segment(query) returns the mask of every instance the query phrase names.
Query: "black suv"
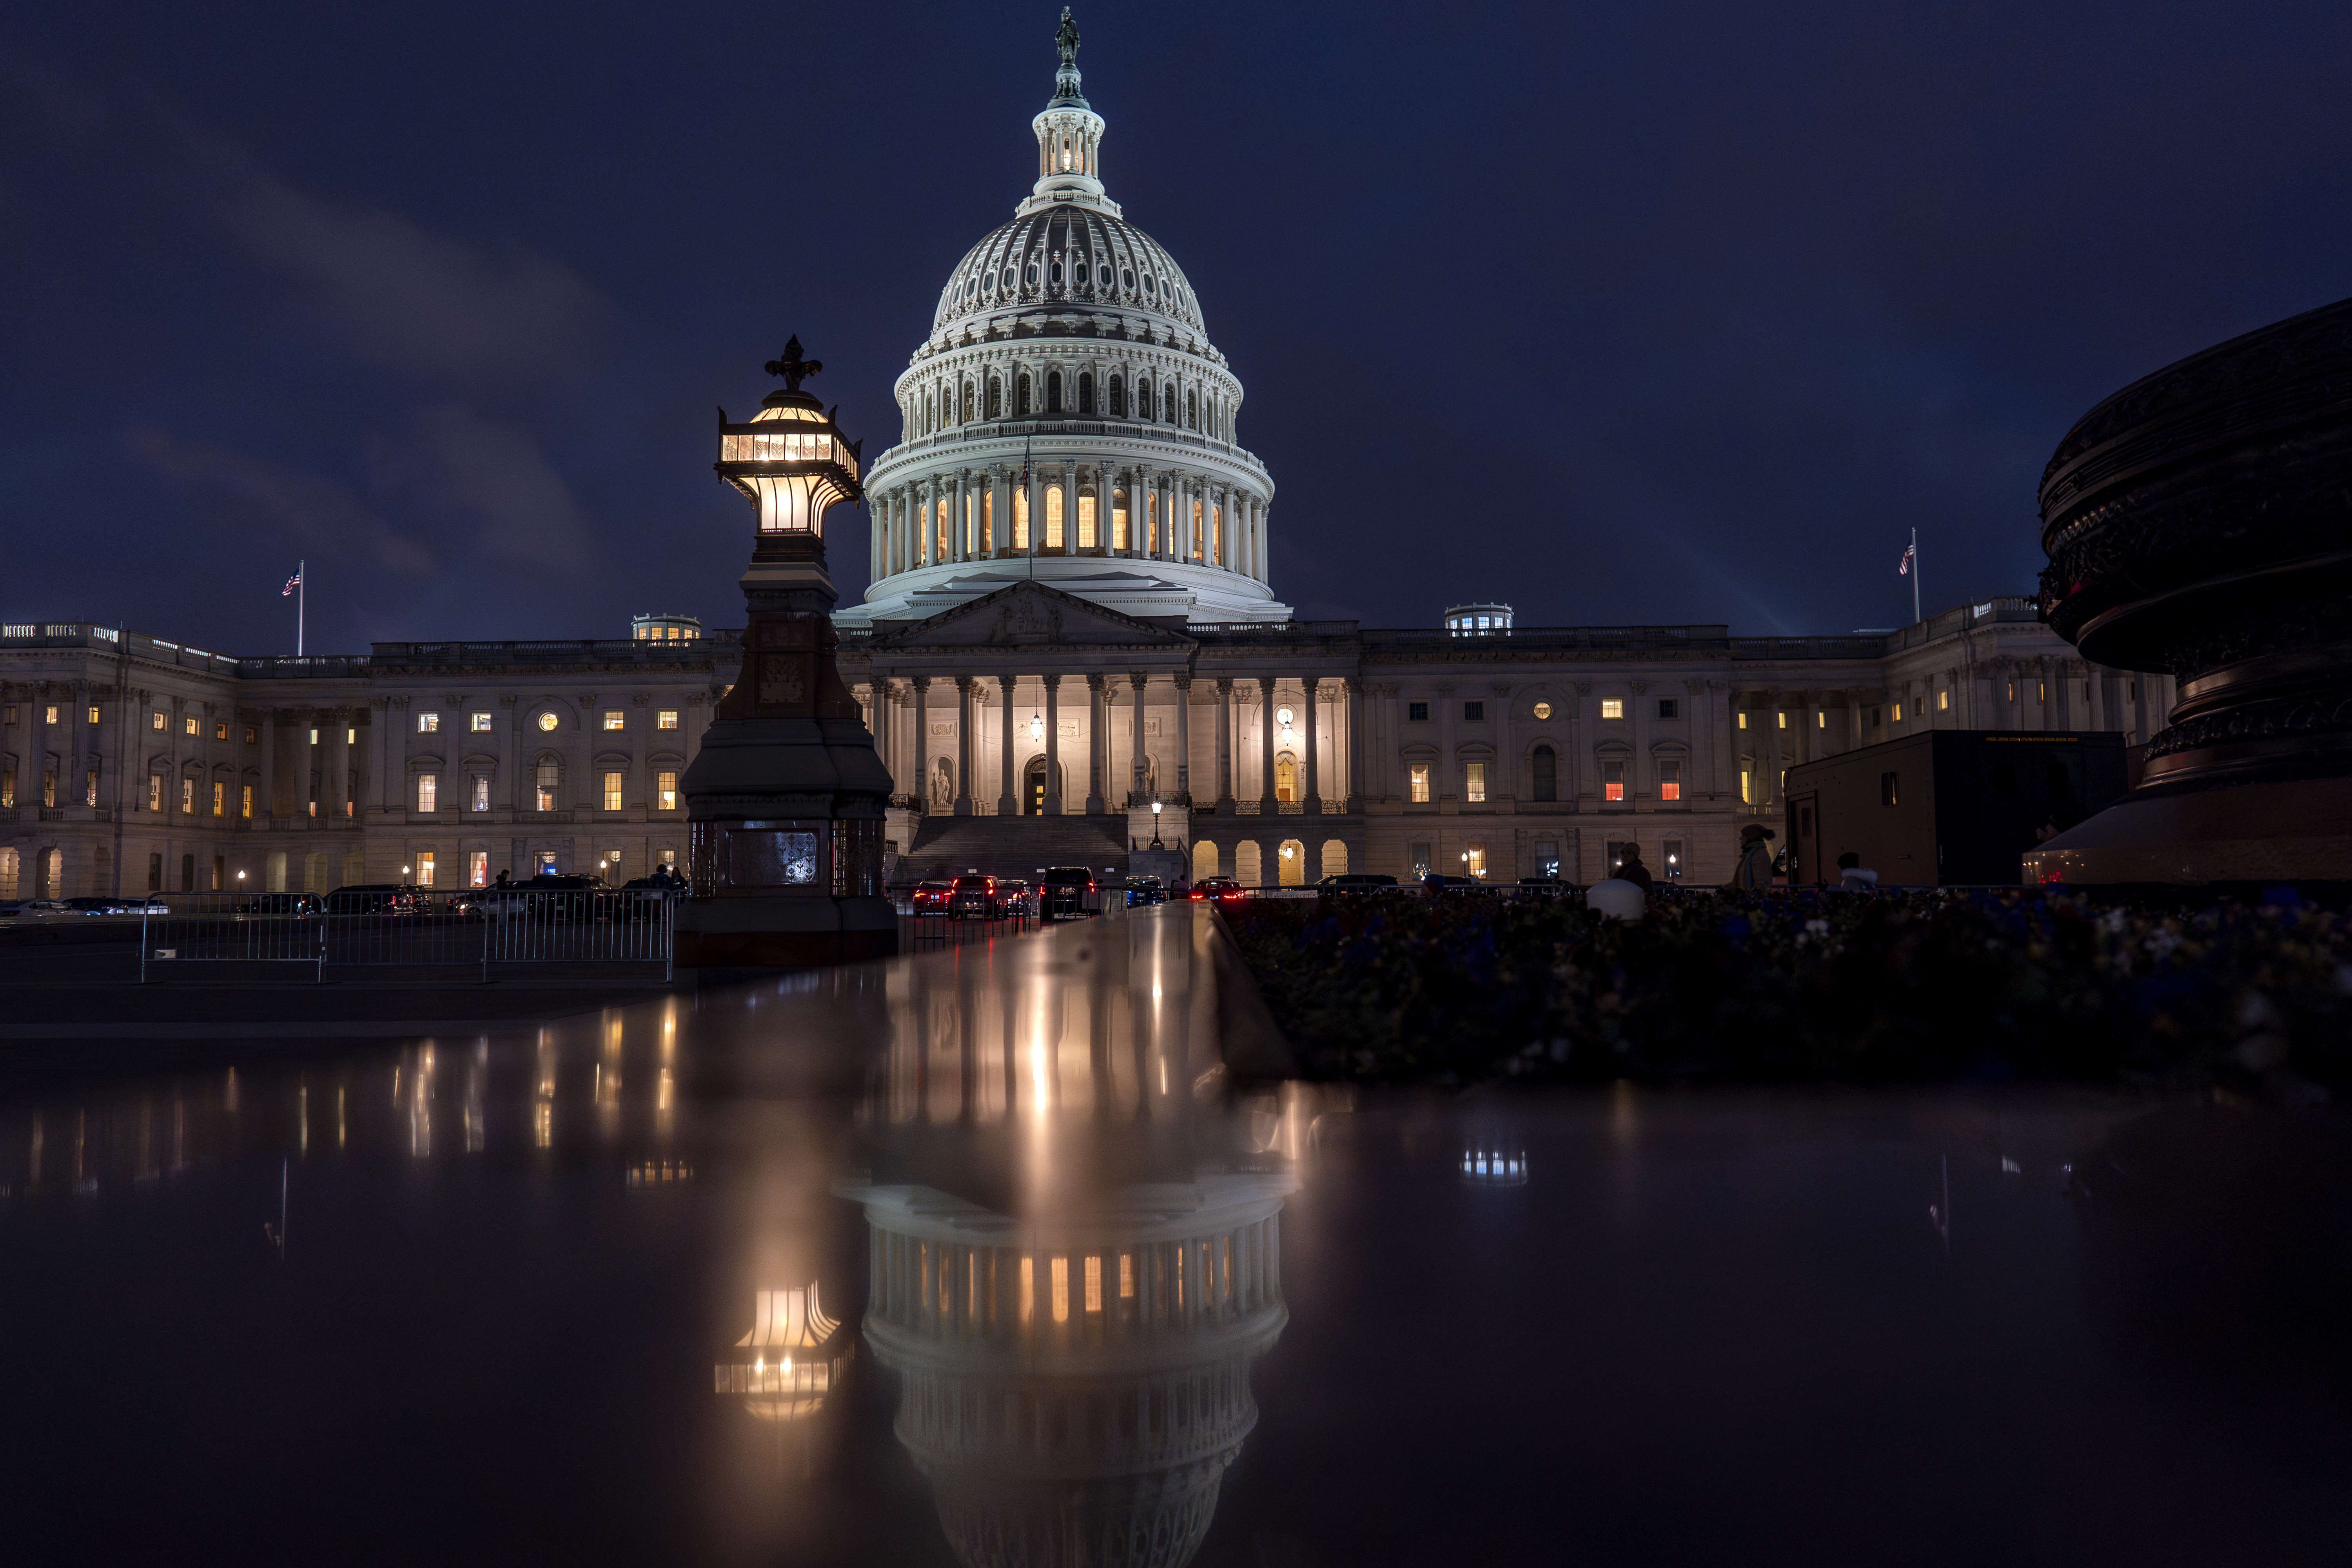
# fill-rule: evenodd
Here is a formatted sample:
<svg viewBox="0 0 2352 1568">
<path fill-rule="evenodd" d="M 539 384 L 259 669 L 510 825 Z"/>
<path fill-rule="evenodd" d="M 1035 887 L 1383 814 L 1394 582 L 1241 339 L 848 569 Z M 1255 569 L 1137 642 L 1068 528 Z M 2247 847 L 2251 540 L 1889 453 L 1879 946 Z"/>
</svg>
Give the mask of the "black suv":
<svg viewBox="0 0 2352 1568">
<path fill-rule="evenodd" d="M 1062 916 L 1085 917 L 1094 912 L 1088 906 L 1087 900 L 1097 892 L 1096 878 L 1090 868 L 1083 867 L 1057 867 L 1045 869 L 1041 879 L 1040 917 L 1048 921 Z"/>
</svg>

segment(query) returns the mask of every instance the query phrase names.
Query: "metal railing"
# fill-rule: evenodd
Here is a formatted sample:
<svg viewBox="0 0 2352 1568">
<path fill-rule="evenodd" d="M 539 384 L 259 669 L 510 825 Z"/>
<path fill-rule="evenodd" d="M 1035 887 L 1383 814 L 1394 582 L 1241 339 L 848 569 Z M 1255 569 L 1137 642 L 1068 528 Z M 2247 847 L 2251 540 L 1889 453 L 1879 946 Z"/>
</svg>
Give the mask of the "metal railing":
<svg viewBox="0 0 2352 1568">
<path fill-rule="evenodd" d="M 479 889 L 442 894 L 424 889 L 316 894 L 263 893 L 153 895 L 169 912 L 152 908 L 141 919 L 142 982 L 180 964 L 230 962 L 309 965 L 321 980 L 330 966 L 475 968 L 486 981 L 494 964 L 661 965 L 665 982 L 673 976 L 677 896 L 652 889 Z"/>
</svg>

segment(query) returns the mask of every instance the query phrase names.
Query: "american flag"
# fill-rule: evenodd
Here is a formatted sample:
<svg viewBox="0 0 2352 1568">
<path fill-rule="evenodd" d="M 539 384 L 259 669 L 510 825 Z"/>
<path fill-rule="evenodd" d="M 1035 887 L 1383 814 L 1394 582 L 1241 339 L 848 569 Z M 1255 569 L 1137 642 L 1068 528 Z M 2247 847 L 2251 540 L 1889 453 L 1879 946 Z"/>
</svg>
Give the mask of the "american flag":
<svg viewBox="0 0 2352 1568">
<path fill-rule="evenodd" d="M 299 571 L 289 578 L 281 592 L 281 596 L 291 596 L 301 583 L 301 576 Z"/>
<path fill-rule="evenodd" d="M 1916 546 L 1907 545 L 1898 562 L 1898 575 L 1909 574 Z"/>
</svg>

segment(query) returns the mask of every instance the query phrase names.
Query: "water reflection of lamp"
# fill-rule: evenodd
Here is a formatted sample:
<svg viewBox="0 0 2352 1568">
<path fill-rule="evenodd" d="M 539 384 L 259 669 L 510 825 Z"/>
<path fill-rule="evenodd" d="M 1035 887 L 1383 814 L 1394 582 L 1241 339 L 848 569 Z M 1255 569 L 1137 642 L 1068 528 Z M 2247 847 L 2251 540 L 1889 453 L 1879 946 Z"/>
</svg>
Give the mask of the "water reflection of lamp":
<svg viewBox="0 0 2352 1568">
<path fill-rule="evenodd" d="M 735 1347 L 751 1353 L 748 1362 L 739 1357 L 715 1366 L 716 1393 L 741 1396 L 748 1411 L 760 1419 L 776 1422 L 797 1421 L 815 1413 L 838 1380 L 852 1352 L 855 1337 L 841 1334 L 841 1324 L 823 1312 L 816 1281 L 803 1288 L 757 1291 L 754 1325 Z"/>
</svg>

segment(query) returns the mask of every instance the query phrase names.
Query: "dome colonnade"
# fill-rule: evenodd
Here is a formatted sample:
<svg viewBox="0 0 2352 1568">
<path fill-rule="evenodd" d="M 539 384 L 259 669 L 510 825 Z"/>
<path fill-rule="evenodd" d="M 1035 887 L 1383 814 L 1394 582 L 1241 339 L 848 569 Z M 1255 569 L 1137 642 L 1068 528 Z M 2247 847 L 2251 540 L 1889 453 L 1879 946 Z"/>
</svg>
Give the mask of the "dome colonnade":
<svg viewBox="0 0 2352 1568">
<path fill-rule="evenodd" d="M 939 297 L 931 332 L 897 384 L 903 438 L 874 463 L 866 485 L 873 518 L 867 601 L 841 614 L 845 626 L 928 615 L 1025 574 L 1080 591 L 1093 579 L 1130 612 L 1215 622 L 1288 619 L 1270 590 L 1268 531 L 1274 485 L 1261 462 L 1234 439 L 1244 389 L 1207 335 L 1193 289 L 1168 251 L 1124 219 L 1098 177 L 1104 122 L 1079 92 L 1075 29 L 1065 22 L 1055 96 L 1034 121 L 1040 171 L 1031 196 L 959 261 Z M 980 563 L 1018 561 L 1018 572 L 973 570 Z"/>
</svg>

